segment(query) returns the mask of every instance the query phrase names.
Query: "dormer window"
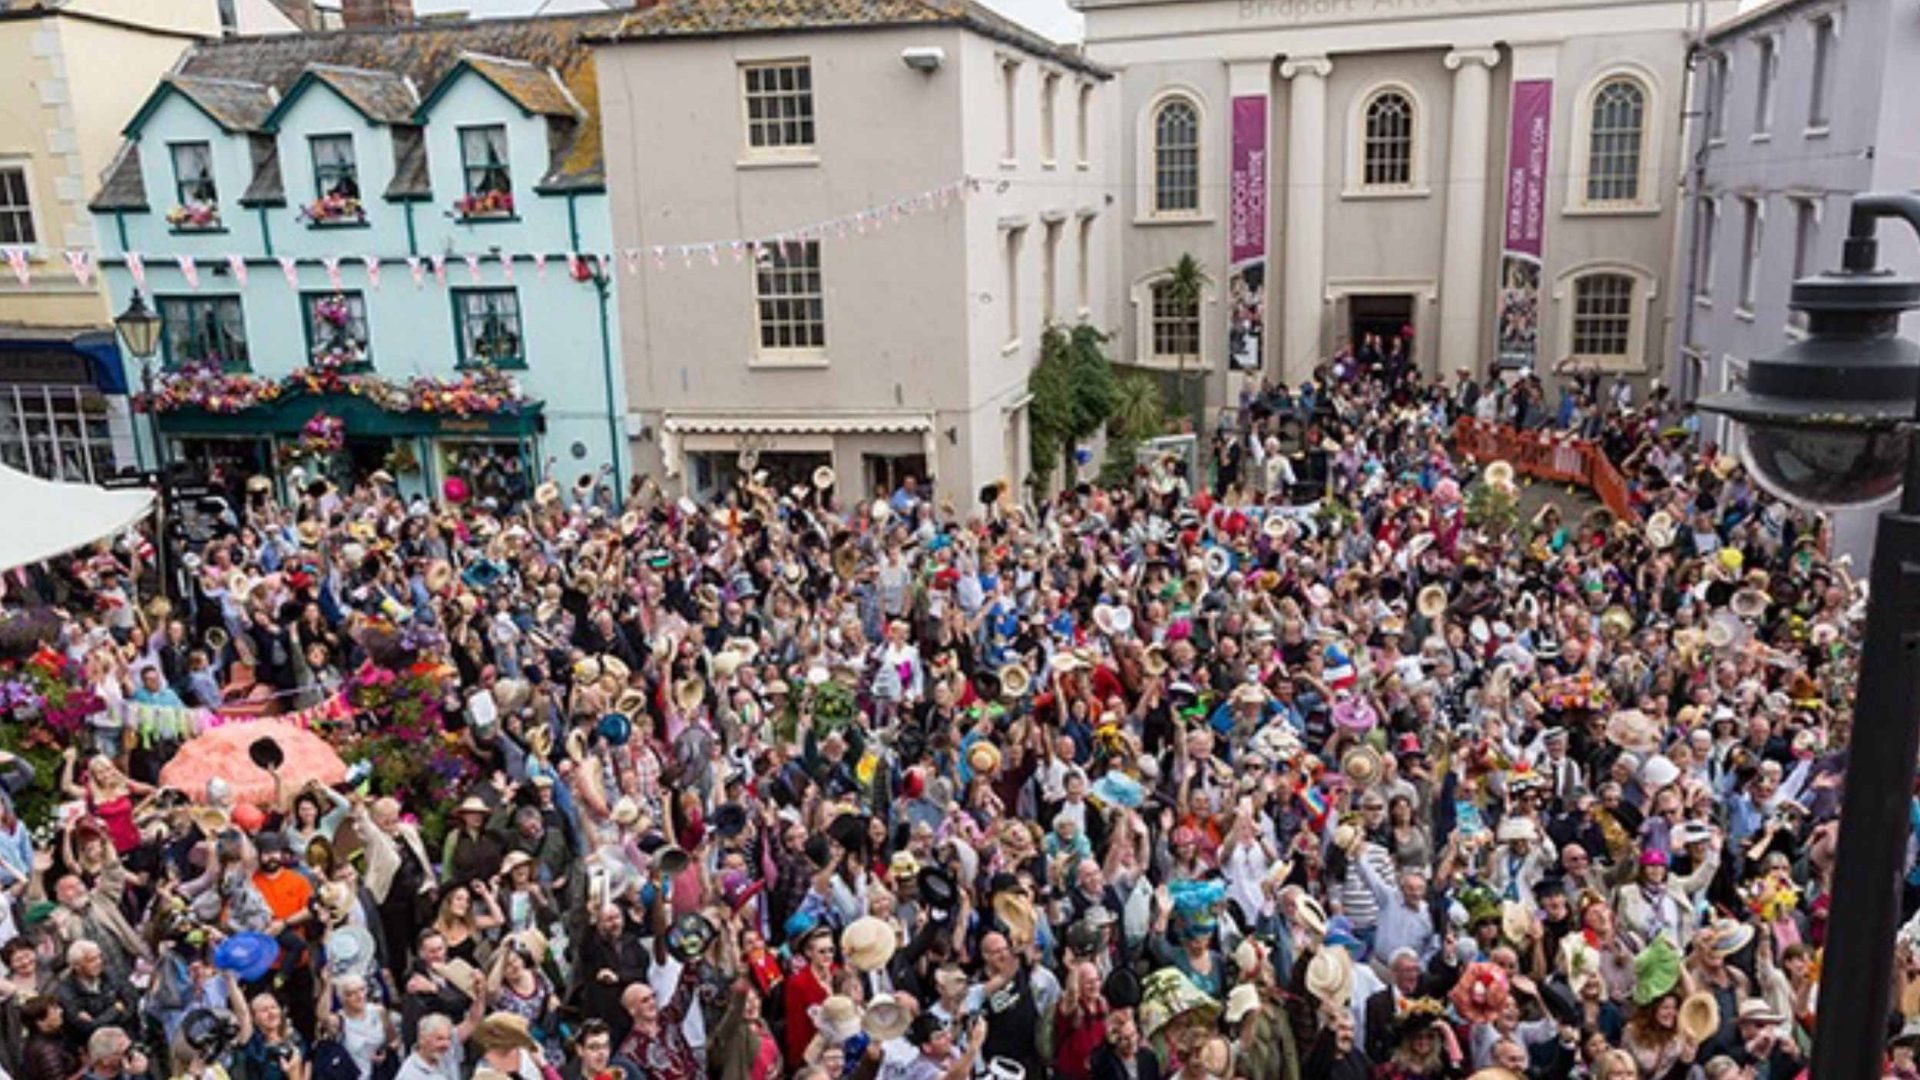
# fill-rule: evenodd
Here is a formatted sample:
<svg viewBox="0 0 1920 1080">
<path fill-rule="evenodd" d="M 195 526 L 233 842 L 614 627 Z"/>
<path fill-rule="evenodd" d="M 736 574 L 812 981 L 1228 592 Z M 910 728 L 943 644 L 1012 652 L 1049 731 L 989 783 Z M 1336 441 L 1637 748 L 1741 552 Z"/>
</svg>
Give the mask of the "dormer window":
<svg viewBox="0 0 1920 1080">
<path fill-rule="evenodd" d="M 353 141 L 349 134 L 312 136 L 309 140 L 316 194 L 316 200 L 306 207 L 303 215 L 312 225 L 359 224 L 366 219 L 360 195 Z"/>
<path fill-rule="evenodd" d="M 466 194 L 455 208 L 465 218 L 507 216 L 514 212 L 506 127 L 502 124 L 460 128 L 459 135 Z"/>
<path fill-rule="evenodd" d="M 177 199 L 176 206 L 167 214 L 169 224 L 182 231 L 219 229 L 218 193 L 213 173 L 210 144 L 206 142 L 184 142 L 170 145 Z"/>
</svg>

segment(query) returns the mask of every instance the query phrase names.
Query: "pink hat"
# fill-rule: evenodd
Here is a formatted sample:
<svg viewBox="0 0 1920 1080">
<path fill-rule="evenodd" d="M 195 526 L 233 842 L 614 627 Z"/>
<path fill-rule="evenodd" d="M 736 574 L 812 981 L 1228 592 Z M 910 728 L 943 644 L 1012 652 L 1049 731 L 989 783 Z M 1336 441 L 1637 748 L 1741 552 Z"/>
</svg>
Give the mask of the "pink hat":
<svg viewBox="0 0 1920 1080">
<path fill-rule="evenodd" d="M 1377 722 L 1377 717 L 1372 707 L 1365 698 L 1353 694 L 1337 701 L 1332 710 L 1332 721 L 1336 727 L 1346 730 L 1364 733 L 1373 729 Z"/>
<path fill-rule="evenodd" d="M 1640 866 L 1650 866 L 1669 867 L 1669 854 L 1663 850 L 1650 848 L 1643 851 L 1640 856 Z"/>
</svg>

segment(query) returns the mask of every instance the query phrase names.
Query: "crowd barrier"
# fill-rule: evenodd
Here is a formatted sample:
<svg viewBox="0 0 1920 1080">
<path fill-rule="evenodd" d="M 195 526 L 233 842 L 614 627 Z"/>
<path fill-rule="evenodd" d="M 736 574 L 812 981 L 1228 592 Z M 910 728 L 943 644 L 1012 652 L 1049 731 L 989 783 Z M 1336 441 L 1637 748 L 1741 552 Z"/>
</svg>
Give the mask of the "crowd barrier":
<svg viewBox="0 0 1920 1080">
<path fill-rule="evenodd" d="M 1507 460 L 1518 474 L 1549 482 L 1575 484 L 1588 488 L 1616 517 L 1625 520 L 1636 516 L 1624 477 L 1597 446 L 1563 431 L 1530 431 L 1462 416 L 1456 423 L 1454 435 L 1457 450 L 1466 457 L 1479 461 Z"/>
</svg>

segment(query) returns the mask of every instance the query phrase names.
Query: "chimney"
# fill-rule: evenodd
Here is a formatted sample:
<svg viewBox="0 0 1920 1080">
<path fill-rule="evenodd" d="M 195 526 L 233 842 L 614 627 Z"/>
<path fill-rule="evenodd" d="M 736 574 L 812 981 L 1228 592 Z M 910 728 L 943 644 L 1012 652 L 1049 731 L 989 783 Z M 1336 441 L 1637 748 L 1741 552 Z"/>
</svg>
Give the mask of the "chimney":
<svg viewBox="0 0 1920 1080">
<path fill-rule="evenodd" d="M 344 25 L 349 28 L 403 25 L 415 22 L 412 0 L 344 0 L 342 12 Z"/>
</svg>

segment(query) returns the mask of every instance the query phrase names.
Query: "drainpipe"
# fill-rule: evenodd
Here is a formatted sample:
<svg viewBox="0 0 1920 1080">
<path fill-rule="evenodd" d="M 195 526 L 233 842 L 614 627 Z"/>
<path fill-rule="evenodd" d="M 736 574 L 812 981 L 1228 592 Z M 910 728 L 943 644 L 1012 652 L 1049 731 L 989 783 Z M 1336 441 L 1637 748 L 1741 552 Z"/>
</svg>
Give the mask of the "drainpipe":
<svg viewBox="0 0 1920 1080">
<path fill-rule="evenodd" d="M 419 256 L 419 251 L 417 247 L 414 216 L 414 204 L 412 200 L 407 200 L 402 203 L 404 210 L 404 217 L 407 235 L 408 251 L 410 256 Z"/>
<path fill-rule="evenodd" d="M 1682 186 L 1684 201 L 1681 220 L 1691 225 L 1676 232 L 1684 236 L 1686 247 L 1686 283 L 1681 295 L 1670 299 L 1669 312 L 1676 303 L 1680 307 L 1679 334 L 1675 355 L 1684 357 L 1690 352 L 1697 318 L 1696 300 L 1703 257 L 1704 219 L 1702 208 L 1705 162 L 1719 91 L 1708 94 L 1705 107 L 1695 112 L 1691 107 L 1700 64 L 1709 61 L 1705 46 L 1705 5 L 1690 5 L 1699 7 L 1699 15 L 1689 12 L 1690 31 L 1680 113 L 1680 150 L 1686 162 L 1686 172 Z M 1689 119 L 1696 120 L 1693 146 L 1687 145 L 1686 133 Z M 1697 398 L 1702 388 L 1694 385 L 1691 392 Z M 1679 374 L 1684 374 L 1688 369 L 1684 363 Z"/>
<path fill-rule="evenodd" d="M 271 259 L 275 254 L 266 205 L 255 207 L 260 225 L 263 241 L 265 255 Z"/>
<path fill-rule="evenodd" d="M 601 265 L 590 279 L 596 291 L 603 370 L 604 401 L 609 442 L 610 463 L 613 473 L 616 504 L 624 503 L 625 495 L 622 444 L 619 432 L 619 419 L 616 413 L 615 377 L 610 332 L 609 308 L 611 288 L 610 268 Z M 577 193 L 569 193 L 567 199 L 570 251 L 585 258 L 581 248 L 577 208 Z"/>
</svg>

